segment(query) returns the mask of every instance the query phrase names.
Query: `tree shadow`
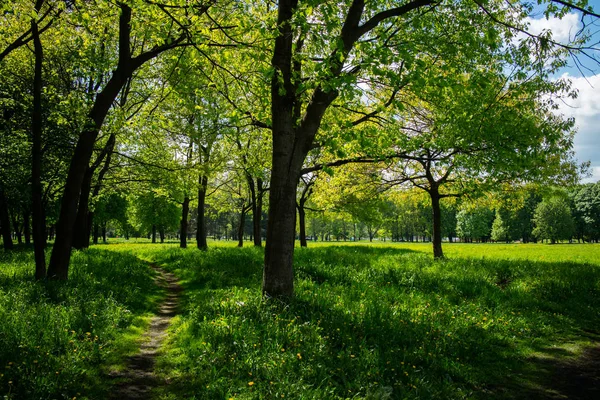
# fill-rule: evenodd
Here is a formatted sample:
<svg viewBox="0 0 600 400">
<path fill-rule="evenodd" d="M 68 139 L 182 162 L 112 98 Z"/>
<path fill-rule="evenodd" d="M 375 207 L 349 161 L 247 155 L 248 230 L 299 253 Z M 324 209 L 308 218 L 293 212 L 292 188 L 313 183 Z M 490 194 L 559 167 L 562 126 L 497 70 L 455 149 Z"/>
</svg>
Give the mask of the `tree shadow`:
<svg viewBox="0 0 600 400">
<path fill-rule="evenodd" d="M 556 346 L 566 339 L 580 345 L 583 341 L 596 342 L 600 315 L 600 271 L 596 265 L 515 260 L 459 259 L 436 261 L 413 250 L 350 245 L 302 249 L 295 254 L 296 296 L 287 302 L 260 298 L 260 279 L 262 272 L 262 251 L 255 249 L 215 249 L 204 253 L 171 251 L 154 260 L 179 273 L 182 278 L 187 299 L 181 327 L 188 327 L 172 345 L 178 357 L 162 359 L 162 370 L 176 369 L 177 373 L 167 390 L 178 397 L 216 398 L 228 394 L 212 387 L 214 381 L 226 382 L 221 387 L 245 386 L 249 369 L 255 382 L 277 382 L 290 374 L 313 390 L 341 397 L 351 394 L 366 396 L 386 392 L 389 398 L 478 398 L 489 397 L 507 399 L 541 398 L 595 398 L 598 390 L 599 347 L 595 344 L 577 357 L 568 349 Z M 311 363 L 310 371 L 289 364 L 275 368 L 258 367 L 256 362 L 240 367 L 234 359 L 281 359 L 280 348 L 302 355 L 302 359 Z M 211 339 L 213 355 L 207 363 L 198 362 L 209 356 L 197 342 Z M 278 343 L 271 350 L 258 350 L 269 343 Z M 219 324 L 224 317 L 227 330 Z"/>
</svg>

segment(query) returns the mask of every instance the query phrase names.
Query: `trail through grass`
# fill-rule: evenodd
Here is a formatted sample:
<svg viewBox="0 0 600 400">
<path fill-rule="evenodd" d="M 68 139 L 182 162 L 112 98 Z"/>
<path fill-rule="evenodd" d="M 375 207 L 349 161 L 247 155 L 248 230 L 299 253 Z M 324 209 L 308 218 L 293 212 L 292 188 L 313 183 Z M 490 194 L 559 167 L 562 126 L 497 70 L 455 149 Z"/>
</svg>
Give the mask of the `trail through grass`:
<svg viewBox="0 0 600 400">
<path fill-rule="evenodd" d="M 158 395 L 165 399 L 215 399 L 298 398 L 305 399 L 386 398 L 452 399 L 467 398 L 523 398 L 544 397 L 559 390 L 551 385 L 555 374 L 536 361 L 540 359 L 576 360 L 587 347 L 597 342 L 600 324 L 600 271 L 596 246 L 567 246 L 553 254 L 555 246 L 530 246 L 504 249 L 500 246 L 447 246 L 448 260 L 432 261 L 427 246 L 320 246 L 296 251 L 296 296 L 289 303 L 261 298 L 262 250 L 215 247 L 206 252 L 154 246 L 128 247 L 179 275 L 186 289 L 181 316 L 175 319 L 165 354 L 156 365 L 160 373 L 174 383 Z"/>
<path fill-rule="evenodd" d="M 598 363 L 600 332 L 600 245 L 446 245 L 447 260 L 435 261 L 430 257 L 430 244 L 314 245 L 307 249 L 297 249 L 295 258 L 296 296 L 287 302 L 261 297 L 262 249 L 232 247 L 231 243 L 216 243 L 206 252 L 169 245 L 133 244 L 105 245 L 74 254 L 70 281 L 33 283 L 33 255 L 27 252 L 0 253 L 0 394 L 9 399 L 106 399 L 110 388 L 108 372 L 125 368 L 127 356 L 134 353 L 163 292 L 153 282 L 155 274 L 139 258 L 156 263 L 178 276 L 184 289 L 179 314 L 172 319 L 162 353 L 155 362 L 154 375 L 170 385 L 155 385 L 155 399 L 473 399 L 594 398 L 598 386 Z"/>
<path fill-rule="evenodd" d="M 154 283 L 152 270 L 134 256 L 95 249 L 73 254 L 69 281 L 63 282 L 34 282 L 32 278 L 34 269 L 32 251 L 0 252 L 0 394 L 5 399 L 71 399 L 75 398 L 106 399 L 109 388 L 107 374 L 111 369 L 122 367 L 124 358 L 139 347 L 137 341 L 147 325 L 149 317 L 162 293 Z"/>
</svg>

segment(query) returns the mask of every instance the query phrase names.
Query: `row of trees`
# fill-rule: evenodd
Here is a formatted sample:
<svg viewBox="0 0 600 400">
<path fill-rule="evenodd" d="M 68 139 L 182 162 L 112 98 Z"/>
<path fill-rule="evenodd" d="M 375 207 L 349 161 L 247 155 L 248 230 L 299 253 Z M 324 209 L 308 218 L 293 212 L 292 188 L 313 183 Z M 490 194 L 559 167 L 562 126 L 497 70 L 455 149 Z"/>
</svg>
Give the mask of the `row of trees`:
<svg viewBox="0 0 600 400">
<path fill-rule="evenodd" d="M 350 0 L 337 2 L 287 0 L 258 2 L 207 0 L 124 1 L 20 0 L 2 4 L 0 64 L 3 80 L 0 86 L 2 145 L 0 152 L 0 222 L 7 245 L 11 215 L 32 228 L 37 278 L 67 279 L 71 249 L 88 247 L 94 226 L 101 226 L 101 199 L 120 193 L 150 207 L 140 213 L 152 215 L 162 198 L 180 207 L 180 232 L 189 232 L 190 205 L 196 205 L 196 245 L 205 250 L 207 229 L 206 204 L 219 211 L 221 204 L 236 203 L 241 221 L 251 214 L 255 245 L 260 245 L 263 208 L 268 207 L 263 292 L 275 296 L 293 294 L 293 255 L 297 207 L 300 227 L 306 229 L 305 212 L 314 184 L 342 165 L 367 165 L 377 184 L 400 187 L 410 184 L 426 192 L 431 200 L 434 254 L 441 257 L 441 199 L 485 193 L 490 187 L 551 179 L 561 182 L 577 181 L 579 171 L 572 157 L 573 121 L 555 114 L 558 99 L 573 95 L 567 81 L 551 79 L 552 73 L 567 63 L 567 56 L 595 58 L 587 42 L 597 16 L 585 1 L 547 1 L 545 15 L 560 17 L 570 12 L 579 13 L 585 26 L 567 43 L 558 43 L 550 32 L 530 33 L 527 22 L 533 5 L 492 0 L 439 1 L 419 0 L 400 2 Z M 47 270 L 44 255 L 48 226 L 55 226 L 55 241 Z M 181 246 L 187 246 L 187 234 L 181 234 Z M 223 192 L 227 201 L 215 200 Z"/>
</svg>

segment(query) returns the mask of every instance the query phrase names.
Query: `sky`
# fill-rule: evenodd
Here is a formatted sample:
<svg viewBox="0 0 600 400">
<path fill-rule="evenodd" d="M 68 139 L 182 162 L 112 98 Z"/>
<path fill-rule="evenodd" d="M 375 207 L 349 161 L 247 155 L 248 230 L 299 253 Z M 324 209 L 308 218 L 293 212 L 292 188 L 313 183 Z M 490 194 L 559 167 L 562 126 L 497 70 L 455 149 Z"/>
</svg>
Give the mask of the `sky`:
<svg viewBox="0 0 600 400">
<path fill-rule="evenodd" d="M 578 91 L 578 98 L 566 100 L 558 110 L 567 117 L 574 117 L 578 131 L 574 141 L 574 148 L 577 159 L 582 162 L 590 161 L 592 176 L 584 180 L 584 182 L 600 182 L 600 64 L 585 60 L 580 58 L 587 68 L 578 69 L 572 59 L 568 66 L 559 71 L 556 78 L 561 77 L 571 79 L 572 87 Z M 530 24 L 529 29 L 531 33 L 538 33 L 544 30 L 552 30 L 553 39 L 566 44 L 582 26 L 580 15 L 575 13 L 569 13 L 561 20 L 555 19 L 547 19 L 538 13 L 533 15 L 529 20 Z M 600 20 L 589 28 L 599 32 L 593 38 L 596 42 L 600 42 Z M 590 0 L 589 4 L 593 7 L 595 12 L 600 14 L 600 0 Z M 600 55 L 596 56 L 600 59 Z"/>
</svg>

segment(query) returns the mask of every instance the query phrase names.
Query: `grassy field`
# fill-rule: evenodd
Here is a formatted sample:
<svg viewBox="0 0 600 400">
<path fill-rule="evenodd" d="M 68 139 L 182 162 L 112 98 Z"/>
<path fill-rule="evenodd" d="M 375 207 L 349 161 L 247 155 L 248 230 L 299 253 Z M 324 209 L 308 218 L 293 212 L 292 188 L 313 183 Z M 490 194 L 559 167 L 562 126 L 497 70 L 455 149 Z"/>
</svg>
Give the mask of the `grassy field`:
<svg viewBox="0 0 600 400">
<path fill-rule="evenodd" d="M 158 373 L 170 383 L 156 391 L 159 399 L 366 399 L 559 398 L 572 390 L 557 373 L 565 375 L 562 365 L 576 365 L 588 348 L 600 340 L 600 245 L 445 244 L 446 261 L 433 261 L 429 244 L 313 244 L 307 249 L 298 249 L 295 256 L 296 296 L 289 303 L 261 298 L 262 250 L 249 247 L 238 250 L 233 242 L 213 243 L 210 251 L 182 250 L 173 245 L 131 244 L 101 245 L 75 256 L 72 278 L 66 283 L 33 284 L 29 278 L 32 270 L 30 253 L 2 254 L 0 305 L 0 361 L 8 367 L 0 379 L 0 393 L 15 399 L 35 386 L 35 398 L 99 398 L 107 383 L 98 378 L 131 348 L 124 344 L 132 341 L 132 324 L 151 310 L 158 295 L 151 282 L 152 272 L 137 257 L 157 263 L 180 277 L 185 290 L 180 314 L 174 319 L 164 352 L 157 362 Z M 43 361 L 43 374 L 36 372 Z M 17 349 L 22 343 L 28 351 Z"/>
</svg>

